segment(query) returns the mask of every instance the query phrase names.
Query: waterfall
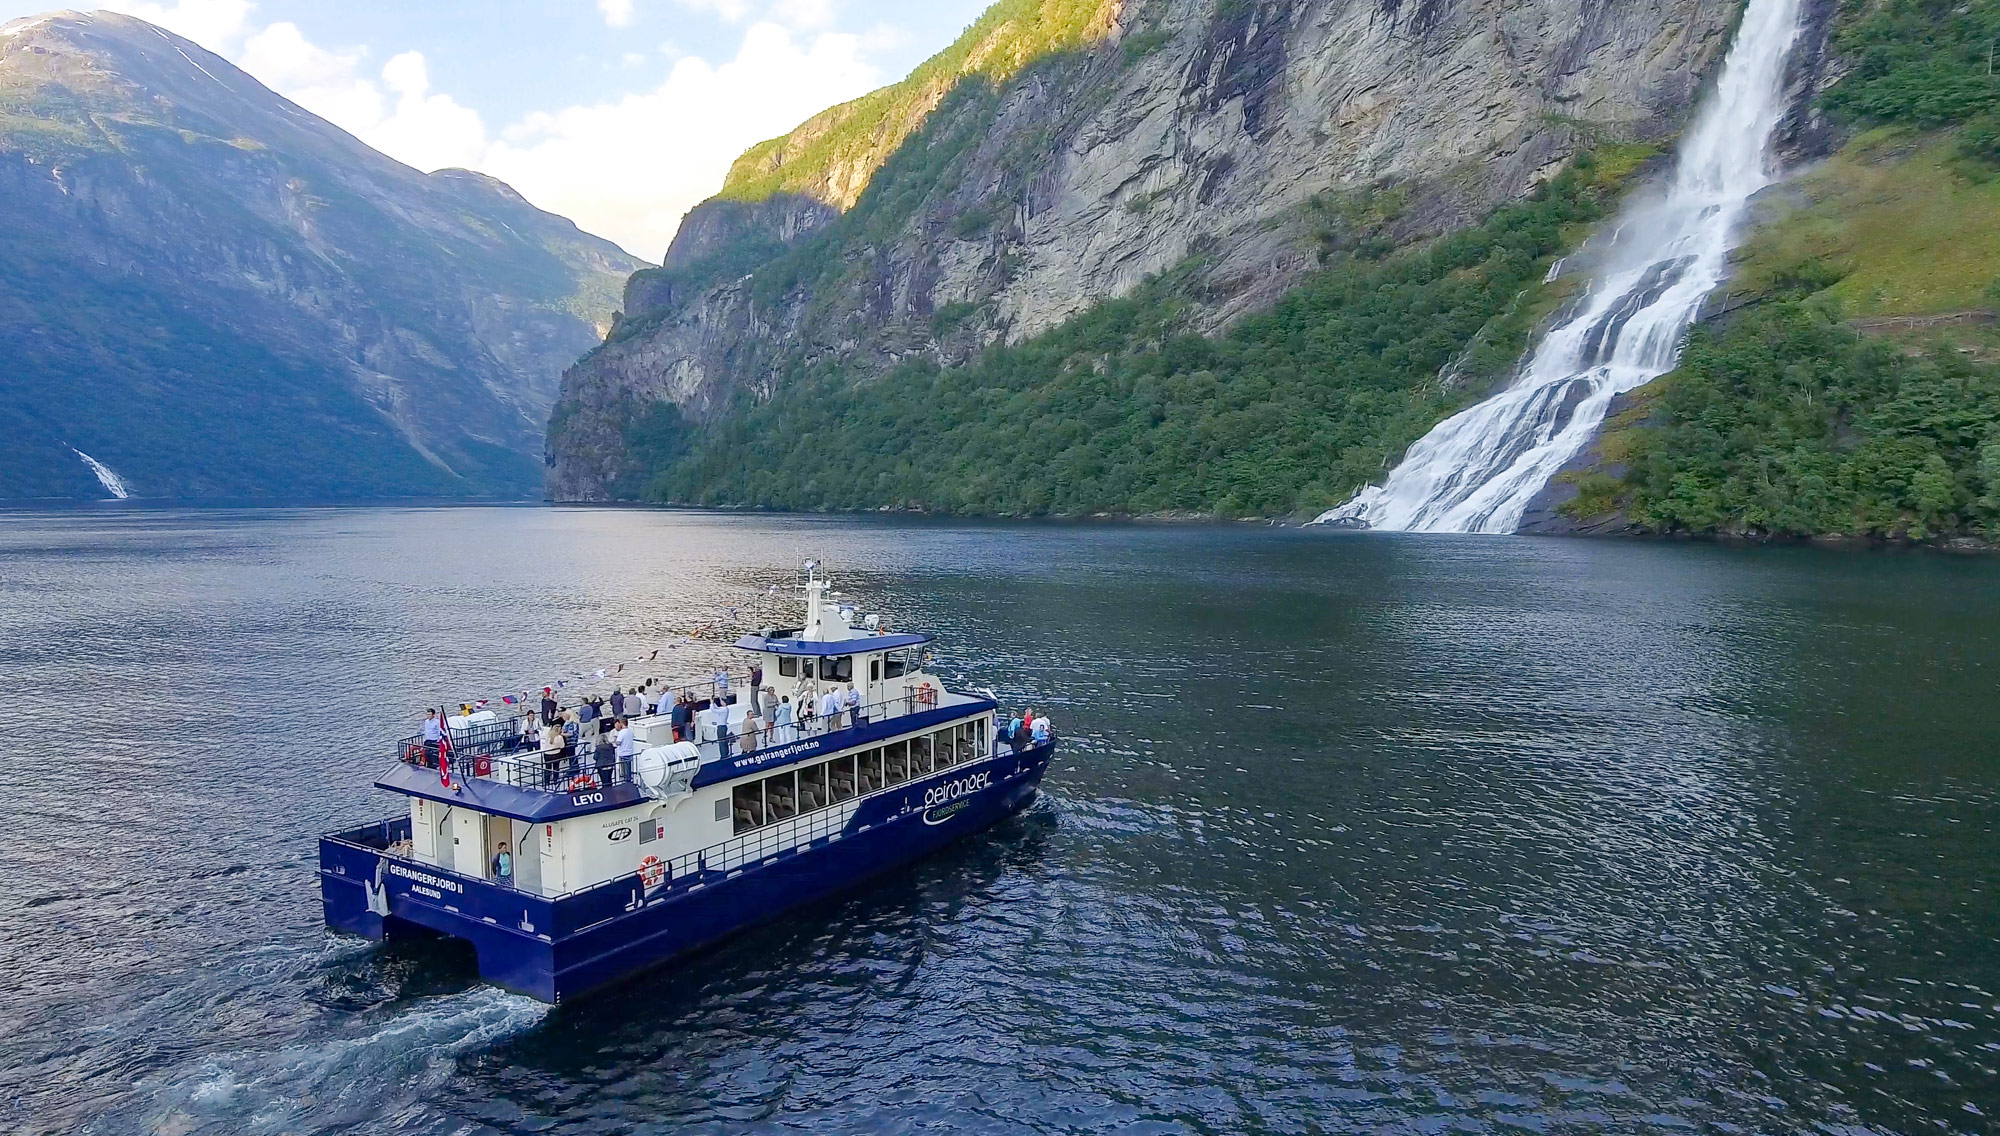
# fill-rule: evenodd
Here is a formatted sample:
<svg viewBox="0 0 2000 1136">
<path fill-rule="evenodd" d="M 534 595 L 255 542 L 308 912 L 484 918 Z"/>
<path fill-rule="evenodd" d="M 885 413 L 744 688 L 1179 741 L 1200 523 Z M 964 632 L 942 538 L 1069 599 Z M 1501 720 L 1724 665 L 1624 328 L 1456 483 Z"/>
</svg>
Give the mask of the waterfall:
<svg viewBox="0 0 2000 1136">
<path fill-rule="evenodd" d="M 1682 142 L 1673 178 L 1664 192 L 1629 210 L 1571 317 L 1545 334 L 1516 381 L 1505 390 L 1437 425 L 1413 445 L 1383 484 L 1366 488 L 1348 503 L 1322 514 L 1317 522 L 1406 531 L 1503 533 L 1514 532 L 1528 503 L 1594 437 L 1613 398 L 1673 369 L 1682 339 L 1709 293 L 1722 282 L 1750 197 L 1776 179 L 1771 140 L 1782 114 L 1786 62 L 1798 32 L 1800 0 L 1750 0 L 1716 88 Z"/>
<path fill-rule="evenodd" d="M 105 490 L 109 492 L 114 499 L 124 500 L 132 496 L 123 479 L 100 461 L 72 446 L 72 450 L 91 470 Z"/>
</svg>

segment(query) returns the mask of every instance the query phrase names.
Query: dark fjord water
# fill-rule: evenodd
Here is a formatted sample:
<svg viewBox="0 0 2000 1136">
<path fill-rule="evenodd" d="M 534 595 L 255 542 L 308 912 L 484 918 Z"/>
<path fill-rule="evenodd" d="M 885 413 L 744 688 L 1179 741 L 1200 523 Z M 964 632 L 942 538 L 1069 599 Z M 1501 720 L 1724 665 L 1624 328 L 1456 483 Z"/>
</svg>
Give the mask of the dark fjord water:
<svg viewBox="0 0 2000 1136">
<path fill-rule="evenodd" d="M 544 508 L 0 515 L 0 679 L 11 714 L 0 749 L 0 1129 L 30 1133 L 999 1132 L 2000 1131 L 2000 762 L 1993 729 L 2000 664 L 2000 563 L 1926 556 L 1510 539 L 1341 536 L 1255 529 L 965 526 Z M 942 671 L 1051 708 L 1070 741 L 1038 805 L 985 838 L 594 1000 L 556 1010 L 473 984 L 466 958 L 447 948 L 384 952 L 321 932 L 313 875 L 317 832 L 391 811 L 367 782 L 422 702 L 507 689 L 663 644 L 689 620 L 783 582 L 811 554 L 828 560 L 851 596 L 943 634 Z"/>
</svg>

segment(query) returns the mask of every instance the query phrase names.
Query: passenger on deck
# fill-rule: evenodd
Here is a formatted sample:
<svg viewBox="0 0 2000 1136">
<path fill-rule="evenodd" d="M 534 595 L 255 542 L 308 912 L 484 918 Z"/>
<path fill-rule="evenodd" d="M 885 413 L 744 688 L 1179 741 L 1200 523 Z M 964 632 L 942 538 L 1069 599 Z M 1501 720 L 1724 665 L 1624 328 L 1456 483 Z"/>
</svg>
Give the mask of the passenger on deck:
<svg viewBox="0 0 2000 1136">
<path fill-rule="evenodd" d="M 844 698 L 844 705 L 847 712 L 850 725 L 857 727 L 867 724 L 867 718 L 863 713 L 861 698 L 855 686 L 851 684 L 846 687 Z"/>
<path fill-rule="evenodd" d="M 801 696 L 798 709 L 799 725 L 801 733 L 806 737 L 814 736 L 820 732 L 815 707 L 809 690 Z"/>
<path fill-rule="evenodd" d="M 750 671 L 750 688 L 754 691 L 760 689 L 763 684 L 763 673 L 761 664 L 753 664 Z"/>
<path fill-rule="evenodd" d="M 543 691 L 540 706 L 541 723 L 546 726 L 555 722 L 559 711 L 558 703 L 554 697 L 552 688 L 545 687 Z"/>
<path fill-rule="evenodd" d="M 625 696 L 622 690 L 618 688 L 614 688 L 609 700 L 611 716 L 615 719 L 624 716 L 626 711 L 625 704 Z"/>
<path fill-rule="evenodd" d="M 564 732 L 560 723 L 552 721 L 541 728 L 541 743 L 540 750 L 547 784 L 555 784 L 560 778 L 560 771 L 566 745 Z"/>
<path fill-rule="evenodd" d="M 439 746 L 443 736 L 443 724 L 440 720 L 438 710 L 434 708 L 428 708 L 426 718 L 422 728 L 423 754 L 423 763 L 427 766 L 436 767 Z"/>
<path fill-rule="evenodd" d="M 516 748 L 522 750 L 536 749 L 541 741 L 537 716 L 530 711 L 522 715 L 519 721 L 519 728 Z"/>
<path fill-rule="evenodd" d="M 746 712 L 741 731 L 741 752 L 748 753 L 757 750 L 764 739 L 762 721 L 754 710 Z"/>
<path fill-rule="evenodd" d="M 574 714 L 581 736 L 588 738 L 595 735 L 598 710 L 591 700 L 586 699 L 575 708 Z"/>
<path fill-rule="evenodd" d="M 1049 719 L 1045 717 L 1036 717 L 1031 730 L 1032 741 L 1038 746 L 1048 743 L 1052 736 L 1052 725 Z"/>
<path fill-rule="evenodd" d="M 774 721 L 778 702 L 775 688 L 768 686 L 759 687 L 757 707 L 760 716 L 768 725 Z"/>
<path fill-rule="evenodd" d="M 798 732 L 792 704 L 789 696 L 783 696 L 773 716 L 775 737 L 778 744 L 787 744 L 798 740 Z"/>
<path fill-rule="evenodd" d="M 513 867 L 512 858 L 507 841 L 499 841 L 491 865 L 494 881 L 504 887 L 511 887 L 513 882 Z"/>
<path fill-rule="evenodd" d="M 830 688 L 820 697 L 819 714 L 822 721 L 822 727 L 825 732 L 834 732 L 841 729 L 842 699 L 836 690 Z"/>
<path fill-rule="evenodd" d="M 627 719 L 621 718 L 616 721 L 612 737 L 619 781 L 630 777 L 631 759 L 639 753 L 639 744 L 635 733 Z"/>
<path fill-rule="evenodd" d="M 687 697 L 683 694 L 675 699 L 670 711 L 670 719 L 675 741 L 686 741 L 691 740 L 690 724 L 692 711 Z"/>
</svg>

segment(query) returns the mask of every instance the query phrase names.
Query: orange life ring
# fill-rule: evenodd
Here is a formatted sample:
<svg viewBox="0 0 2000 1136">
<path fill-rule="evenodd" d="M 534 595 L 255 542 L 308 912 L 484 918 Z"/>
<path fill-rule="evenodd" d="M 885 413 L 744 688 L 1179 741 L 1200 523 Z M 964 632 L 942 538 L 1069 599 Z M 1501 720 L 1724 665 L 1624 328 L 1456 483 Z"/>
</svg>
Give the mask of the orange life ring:
<svg viewBox="0 0 2000 1136">
<path fill-rule="evenodd" d="M 937 697 L 935 688 L 930 683 L 926 682 L 919 687 L 918 700 L 921 705 L 930 706 L 935 706 Z"/>
<path fill-rule="evenodd" d="M 566 787 L 567 791 L 572 792 L 598 788 L 598 783 L 596 777 L 590 774 L 581 774 L 574 777 L 568 782 Z"/>
<path fill-rule="evenodd" d="M 487 777 L 492 774 L 492 763 L 489 756 L 484 754 L 477 756 L 474 762 L 474 776 Z"/>
<path fill-rule="evenodd" d="M 650 889 L 659 885 L 665 877 L 666 867 L 656 856 L 648 855 L 641 860 L 638 866 L 638 874 L 644 886 Z"/>
</svg>

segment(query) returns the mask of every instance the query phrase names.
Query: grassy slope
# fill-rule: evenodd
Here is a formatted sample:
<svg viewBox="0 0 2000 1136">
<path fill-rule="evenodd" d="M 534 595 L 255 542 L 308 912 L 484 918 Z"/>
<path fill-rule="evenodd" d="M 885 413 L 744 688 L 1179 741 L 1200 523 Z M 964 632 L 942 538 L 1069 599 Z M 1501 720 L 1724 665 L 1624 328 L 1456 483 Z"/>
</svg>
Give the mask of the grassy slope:
<svg viewBox="0 0 2000 1136">
<path fill-rule="evenodd" d="M 735 161 L 718 197 L 755 202 L 782 191 L 810 195 L 842 209 L 853 207 L 873 174 L 963 77 L 982 76 L 995 83 L 1007 79 L 1038 58 L 1078 48 L 1109 33 L 1118 6 L 1111 0 L 998 0 L 950 46 L 924 62 L 902 81 L 822 112 L 783 137 L 757 144 Z"/>
</svg>

